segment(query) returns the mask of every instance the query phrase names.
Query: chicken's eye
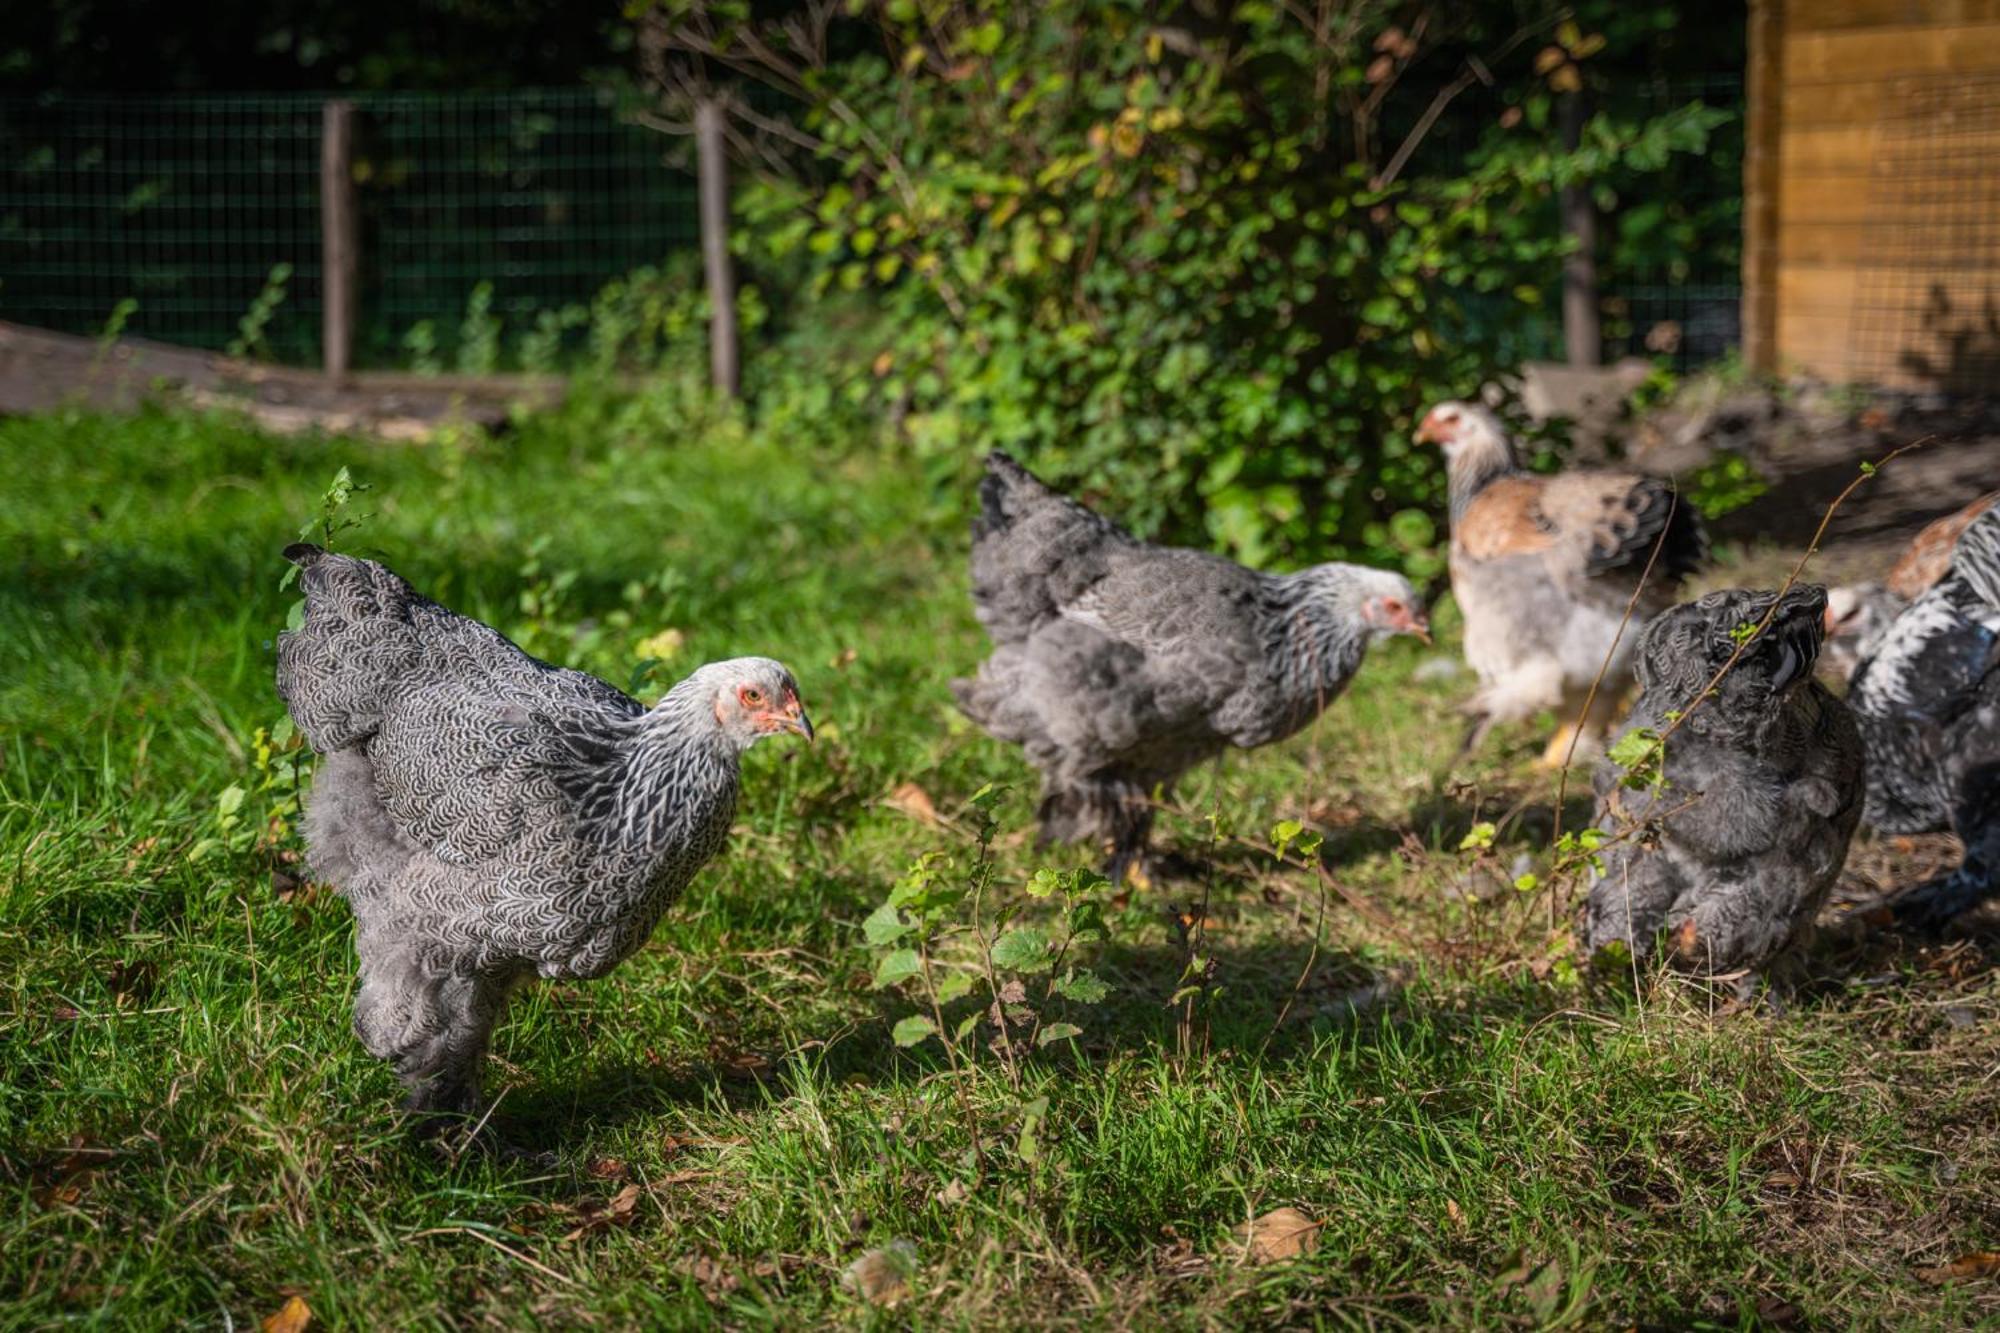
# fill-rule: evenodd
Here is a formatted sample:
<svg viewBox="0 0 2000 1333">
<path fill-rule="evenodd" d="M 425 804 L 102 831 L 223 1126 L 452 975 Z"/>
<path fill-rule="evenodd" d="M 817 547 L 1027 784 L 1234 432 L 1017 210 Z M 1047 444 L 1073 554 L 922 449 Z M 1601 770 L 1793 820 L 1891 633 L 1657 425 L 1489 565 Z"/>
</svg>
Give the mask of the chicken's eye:
<svg viewBox="0 0 2000 1333">
<path fill-rule="evenodd" d="M 764 697 L 762 691 L 755 687 L 745 687 L 740 693 L 740 699 L 746 706 L 757 707 L 763 705 Z"/>
<path fill-rule="evenodd" d="M 1385 598 L 1382 604 L 1384 611 L 1391 615 L 1400 614 L 1404 609 L 1403 603 L 1399 599 L 1393 598 Z"/>
</svg>

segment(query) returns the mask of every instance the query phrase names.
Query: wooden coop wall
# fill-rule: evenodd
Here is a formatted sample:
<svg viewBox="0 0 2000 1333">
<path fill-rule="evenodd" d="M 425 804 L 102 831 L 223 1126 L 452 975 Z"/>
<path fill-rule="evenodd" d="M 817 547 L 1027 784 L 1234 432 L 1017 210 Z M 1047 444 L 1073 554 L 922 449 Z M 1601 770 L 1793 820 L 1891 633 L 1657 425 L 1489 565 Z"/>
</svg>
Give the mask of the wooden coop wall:
<svg viewBox="0 0 2000 1333">
<path fill-rule="evenodd" d="M 1745 164 L 1744 355 L 1758 369 L 1895 388 L 1987 394 L 2000 385 L 2000 0 L 1751 0 L 1749 33 L 1748 138 Z"/>
</svg>

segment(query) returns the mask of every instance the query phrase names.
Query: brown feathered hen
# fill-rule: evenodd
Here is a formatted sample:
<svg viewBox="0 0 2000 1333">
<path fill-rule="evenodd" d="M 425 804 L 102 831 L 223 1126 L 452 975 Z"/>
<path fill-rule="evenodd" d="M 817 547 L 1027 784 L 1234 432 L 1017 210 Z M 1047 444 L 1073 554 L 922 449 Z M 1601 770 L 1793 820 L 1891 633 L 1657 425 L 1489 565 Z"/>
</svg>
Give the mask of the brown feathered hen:
<svg viewBox="0 0 2000 1333">
<path fill-rule="evenodd" d="M 1825 660 L 1843 679 L 1851 676 L 1859 663 L 1874 654 L 1891 624 L 1947 573 L 1957 542 L 1975 520 L 2000 500 L 1999 490 L 1981 496 L 1958 511 L 1933 520 L 1914 537 L 1882 580 L 1830 589 Z"/>
<path fill-rule="evenodd" d="M 1664 479 L 1622 471 L 1580 470 L 1540 476 L 1520 469 L 1511 440 L 1495 414 L 1473 403 L 1447 402 L 1434 406 L 1422 420 L 1415 439 L 1442 447 L 1449 478 L 1451 584 L 1465 621 L 1464 650 L 1482 685 L 1468 709 L 1476 720 L 1465 745 L 1476 745 L 1491 725 L 1554 709 L 1563 724 L 1541 758 L 1551 768 L 1563 764 L 1593 681 L 1603 677 L 1575 743 L 1579 755 L 1596 751 L 1629 683 L 1638 627 L 1673 602 L 1679 585 L 1707 556 L 1707 538 L 1698 516 Z"/>
</svg>

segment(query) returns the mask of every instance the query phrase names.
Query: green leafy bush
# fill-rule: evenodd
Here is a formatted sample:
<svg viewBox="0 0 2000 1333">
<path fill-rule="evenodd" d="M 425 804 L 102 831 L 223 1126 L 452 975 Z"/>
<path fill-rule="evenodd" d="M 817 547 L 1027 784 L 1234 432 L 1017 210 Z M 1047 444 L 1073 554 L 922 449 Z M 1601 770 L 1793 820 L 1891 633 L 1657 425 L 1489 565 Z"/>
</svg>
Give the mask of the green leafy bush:
<svg viewBox="0 0 2000 1333">
<path fill-rule="evenodd" d="M 796 111 L 788 120 L 738 102 L 733 115 L 765 168 L 740 205 L 763 258 L 796 256 L 815 294 L 872 292 L 885 317 L 849 391 L 891 414 L 918 455 L 959 465 L 992 445 L 1021 451 L 1056 479 L 1098 497 L 1144 532 L 1194 533 L 1254 564 L 1346 551 L 1432 573 L 1440 470 L 1407 437 L 1428 399 L 1465 393 L 1499 369 L 1507 319 L 1542 318 L 1540 281 L 1561 249 L 1551 199 L 1566 182 L 1653 170 L 1702 147 L 1721 114 L 1696 105 L 1645 121 L 1594 116 L 1568 152 L 1545 133 L 1557 87 L 1575 87 L 1590 38 L 1574 33 L 1560 67 L 1535 57 L 1537 24 L 1491 42 L 1468 13 L 1442 11 L 1427 37 L 1394 27 L 1388 3 L 1330 7 L 1060 0 L 1025 7 L 978 0 L 861 0 L 768 24 L 744 4 L 667 0 L 647 16 L 644 47 L 669 104 L 712 93 L 712 71 L 724 67 L 778 89 Z M 1508 75 L 1516 114 L 1439 167 L 1417 152 L 1441 102 L 1498 96 L 1475 77 Z"/>
</svg>

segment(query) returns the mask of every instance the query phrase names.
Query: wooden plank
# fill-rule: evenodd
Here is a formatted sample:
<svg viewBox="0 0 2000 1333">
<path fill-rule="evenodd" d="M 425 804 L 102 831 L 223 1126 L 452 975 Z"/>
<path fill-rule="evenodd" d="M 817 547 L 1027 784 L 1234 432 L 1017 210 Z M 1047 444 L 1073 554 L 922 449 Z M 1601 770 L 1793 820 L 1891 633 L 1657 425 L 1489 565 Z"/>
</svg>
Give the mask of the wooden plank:
<svg viewBox="0 0 2000 1333">
<path fill-rule="evenodd" d="M 1823 128 L 1874 123 L 1881 117 L 1893 83 L 1886 79 L 1845 81 L 1834 83 L 1798 83 L 1785 85 L 1782 97 L 1783 122 L 1790 128 Z"/>
<path fill-rule="evenodd" d="M 710 98 L 698 102 L 695 113 L 698 167 L 700 229 L 710 310 L 711 373 L 713 387 L 726 397 L 736 397 L 739 391 L 737 327 L 734 279 L 728 245 L 729 213 L 726 153 L 721 107 Z"/>
<path fill-rule="evenodd" d="M 1811 223 L 1831 225 L 1862 223 L 1876 216 L 1874 197 L 1875 178 L 1864 171 L 1852 175 L 1824 176 L 1791 175 L 1781 180 L 1778 191 L 1778 210 L 1789 226 Z"/>
<path fill-rule="evenodd" d="M 1782 0 L 1750 0 L 1748 9 L 1746 87 L 1746 137 L 1743 167 L 1744 222 L 1741 305 L 1742 351 L 1747 366 L 1768 373 L 1776 370 L 1778 295 L 1775 282 L 1777 258 L 1776 241 L 1786 215 L 1779 187 L 1784 180 L 1780 147 L 1784 124 L 1782 100 L 1783 18 Z"/>
<path fill-rule="evenodd" d="M 1873 127 L 1851 127 L 1820 129 L 1792 129 L 1788 126 L 1780 137 L 1778 151 L 1782 176 L 1788 181 L 1811 177 L 1851 177 L 1864 173 L 1873 176 L 1877 169 L 1878 131 Z"/>
<path fill-rule="evenodd" d="M 1784 19 L 1788 30 L 1799 33 L 1885 26 L 1916 26 L 1928 23 L 1951 25 L 2000 21 L 2000 0 L 1784 0 Z"/>
<path fill-rule="evenodd" d="M 321 242 L 323 283 L 322 370 L 330 378 L 344 377 L 350 370 L 356 316 L 355 306 L 359 243 L 352 170 L 354 103 L 336 98 L 323 104 L 320 186 L 321 194 Z"/>
<path fill-rule="evenodd" d="M 1971 23 L 1946 27 L 1923 26 L 1871 28 L 1849 31 L 1789 34 L 1785 42 L 1784 71 L 1787 84 L 1877 80 L 1898 75 L 1972 73 L 2000 70 L 2000 23 Z"/>
<path fill-rule="evenodd" d="M 1825 312 L 1835 310 L 1851 310 L 1859 272 L 1854 266 L 1821 266 L 1797 264 L 1779 264 L 1777 270 L 1777 282 L 1780 317 L 1784 318 L 1796 311 Z"/>
<path fill-rule="evenodd" d="M 1803 266 L 1854 266 L 1869 257 L 1870 247 L 1880 245 L 1880 229 L 1866 221 L 1844 223 L 1807 221 L 1797 214 L 1790 216 L 1778 239 L 1777 253 L 1779 265 Z"/>
</svg>

